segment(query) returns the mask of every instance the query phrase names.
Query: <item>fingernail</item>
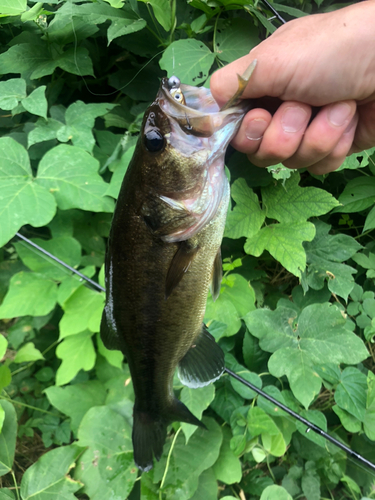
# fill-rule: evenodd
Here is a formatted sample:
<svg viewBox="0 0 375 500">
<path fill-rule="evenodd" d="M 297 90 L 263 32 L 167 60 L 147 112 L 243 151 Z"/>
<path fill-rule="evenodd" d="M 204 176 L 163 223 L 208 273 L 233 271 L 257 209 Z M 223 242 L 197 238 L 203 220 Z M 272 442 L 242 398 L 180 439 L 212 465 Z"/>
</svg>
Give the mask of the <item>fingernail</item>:
<svg viewBox="0 0 375 500">
<path fill-rule="evenodd" d="M 351 113 L 351 107 L 346 103 L 338 103 L 331 106 L 328 111 L 328 118 L 331 124 L 337 127 L 343 126 L 349 117 Z"/>
<path fill-rule="evenodd" d="M 306 124 L 308 116 L 306 110 L 302 108 L 297 106 L 289 107 L 284 111 L 281 119 L 281 123 L 282 127 L 285 132 L 294 133 L 299 131 Z"/>
<path fill-rule="evenodd" d="M 252 140 L 259 140 L 262 138 L 265 131 L 267 127 L 267 123 L 265 120 L 261 119 L 253 119 L 247 124 L 245 132 L 247 139 Z"/>
</svg>

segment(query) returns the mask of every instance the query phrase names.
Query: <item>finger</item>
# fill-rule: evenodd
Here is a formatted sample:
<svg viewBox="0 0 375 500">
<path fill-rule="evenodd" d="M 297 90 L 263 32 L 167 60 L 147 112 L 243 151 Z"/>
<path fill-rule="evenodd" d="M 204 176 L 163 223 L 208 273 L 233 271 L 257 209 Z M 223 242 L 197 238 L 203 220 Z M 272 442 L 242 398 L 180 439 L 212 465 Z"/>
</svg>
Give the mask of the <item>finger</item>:
<svg viewBox="0 0 375 500">
<path fill-rule="evenodd" d="M 282 104 L 275 113 L 269 125 L 264 134 L 258 149 L 254 154 L 248 154 L 250 161 L 260 167 L 264 167 L 276 164 L 282 162 L 295 154 L 300 145 L 311 115 L 311 107 L 305 104 L 290 101 Z"/>
<path fill-rule="evenodd" d="M 264 109 L 256 108 L 247 113 L 235 138 L 233 139 L 232 144 L 236 149 L 246 154 L 254 154 L 258 149 L 261 143 L 264 134 L 272 119 L 272 115 Z"/>
<path fill-rule="evenodd" d="M 339 141 L 330 154 L 310 167 L 308 169 L 311 174 L 320 175 L 326 174 L 339 168 L 345 160 L 352 146 L 358 121 L 358 114 L 356 113 Z"/>
<path fill-rule="evenodd" d="M 371 148 L 375 146 L 375 101 L 370 103 L 369 103 L 358 106 L 358 110 L 359 118 L 358 124 L 354 138 L 354 142 L 350 152 L 351 153 L 362 151 Z"/>
<path fill-rule="evenodd" d="M 344 101 L 323 107 L 308 127 L 298 149 L 294 155 L 284 162 L 284 165 L 291 169 L 309 167 L 329 156 L 339 142 L 355 113 L 356 109 L 356 105 L 355 101 Z"/>
</svg>

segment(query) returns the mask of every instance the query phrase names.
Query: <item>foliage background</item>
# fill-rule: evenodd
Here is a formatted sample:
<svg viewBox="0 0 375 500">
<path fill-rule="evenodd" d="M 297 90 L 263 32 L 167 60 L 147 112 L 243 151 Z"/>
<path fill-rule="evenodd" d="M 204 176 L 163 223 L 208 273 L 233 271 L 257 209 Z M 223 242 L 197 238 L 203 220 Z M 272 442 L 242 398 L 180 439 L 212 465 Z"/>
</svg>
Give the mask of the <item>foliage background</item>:
<svg viewBox="0 0 375 500">
<path fill-rule="evenodd" d="M 350 462 L 343 452 L 307 430 L 277 408 L 227 376 L 207 388 L 193 390 L 174 384 L 179 396 L 208 427 L 208 433 L 187 424 L 173 424 L 161 461 L 141 479 L 132 460 L 131 429 L 133 394 L 128 368 L 120 352 L 105 350 L 98 333 L 104 294 L 84 285 L 80 279 L 36 253 L 14 235 L 18 231 L 103 285 L 103 258 L 114 203 L 135 144 L 144 110 L 156 94 L 161 76 L 175 74 L 186 84 L 208 84 L 209 75 L 217 68 L 241 56 L 276 29 L 261 4 L 242 0 L 151 0 L 147 2 L 132 0 L 51 0 L 37 3 L 24 0 L 0 0 L 0 303 L 0 451 L 1 499 L 49 499 L 161 500 L 270 499 L 375 498 L 374 475 Z M 375 224 L 375 156 L 373 150 L 349 157 L 338 171 L 322 178 L 288 170 L 278 165 L 263 171 L 251 165 L 244 155 L 232 151 L 228 158 L 233 200 L 223 243 L 225 277 L 219 299 L 214 304 L 209 297 L 206 318 L 209 328 L 225 351 L 227 366 L 375 462 L 375 349 L 375 255 L 373 231 Z M 286 19 L 342 7 L 329 0 L 289 0 L 275 5 Z"/>
</svg>

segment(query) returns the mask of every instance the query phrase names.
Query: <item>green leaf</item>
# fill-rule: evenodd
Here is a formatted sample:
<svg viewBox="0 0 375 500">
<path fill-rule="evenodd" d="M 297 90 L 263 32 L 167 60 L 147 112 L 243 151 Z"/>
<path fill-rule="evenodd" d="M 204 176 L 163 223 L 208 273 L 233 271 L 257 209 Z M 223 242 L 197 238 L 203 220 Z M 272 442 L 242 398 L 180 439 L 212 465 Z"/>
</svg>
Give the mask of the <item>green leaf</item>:
<svg viewBox="0 0 375 500">
<path fill-rule="evenodd" d="M 99 406 L 104 404 L 106 396 L 106 391 L 102 383 L 97 380 L 91 380 L 83 383 L 68 386 L 63 388 L 54 386 L 49 387 L 44 391 L 52 405 L 60 411 L 71 418 L 71 428 L 73 432 L 77 432 L 80 422 L 89 409 L 95 406 Z"/>
<path fill-rule="evenodd" d="M 11 110 L 17 106 L 20 100 L 26 97 L 26 80 L 19 78 L 15 79 L 8 79 L 10 80 L 0 82 L 0 108 L 4 110 Z"/>
<path fill-rule="evenodd" d="M 15 500 L 14 493 L 10 490 L 7 488 L 1 488 L 0 491 L 0 500 Z"/>
<path fill-rule="evenodd" d="M 5 335 L 0 334 L 0 361 L 4 356 L 5 354 L 7 349 L 8 343 L 7 339 L 3 336 Z"/>
<path fill-rule="evenodd" d="M 52 118 L 48 118 L 47 120 L 43 119 L 39 119 L 35 124 L 35 128 L 30 131 L 28 135 L 28 147 L 30 148 L 33 144 L 54 139 L 57 137 L 57 133 L 64 125 L 63 123 Z"/>
<path fill-rule="evenodd" d="M 242 473 L 241 460 L 232 452 L 230 445 L 232 434 L 228 426 L 222 427 L 223 437 L 223 441 L 220 450 L 220 455 L 213 468 L 216 479 L 227 484 L 239 483 L 242 477 Z"/>
<path fill-rule="evenodd" d="M 260 347 L 264 350 L 274 353 L 268 363 L 269 370 L 275 377 L 287 376 L 294 394 L 307 408 L 320 389 L 321 379 L 314 369 L 314 365 L 329 363 L 341 363 L 354 364 L 360 362 L 368 356 L 367 350 L 361 339 L 345 327 L 346 321 L 337 307 L 328 303 L 308 305 L 301 313 L 295 325 L 296 312 L 292 309 L 280 307 L 273 311 L 259 309 L 248 314 L 244 319 L 249 330 L 252 334 L 260 339 Z"/>
<path fill-rule="evenodd" d="M 92 131 L 97 117 L 104 115 L 115 107 L 117 105 L 106 103 L 86 104 L 81 101 L 76 101 L 67 108 L 65 115 L 65 119 L 66 125 L 58 129 L 56 136 L 60 142 L 68 142 L 70 139 L 74 145 L 91 153 L 95 144 L 95 140 Z"/>
<path fill-rule="evenodd" d="M 111 26 L 108 29 L 107 35 L 108 37 L 108 46 L 112 40 L 121 36 L 126 35 L 142 30 L 147 24 L 145 20 L 137 18 L 133 19 L 126 18 L 122 18 L 117 21 L 112 22 Z"/>
<path fill-rule="evenodd" d="M 308 500 L 321 500 L 320 483 L 320 478 L 314 475 L 306 473 L 302 477 L 301 484 L 302 490 Z"/>
<path fill-rule="evenodd" d="M 265 213 L 260 207 L 258 198 L 251 188 L 249 188 L 245 180 L 240 178 L 235 181 L 231 187 L 231 195 L 236 204 L 236 205 L 228 215 L 227 217 L 225 231 L 225 237 L 234 238 L 239 238 L 243 236 L 250 237 L 254 235 L 260 230 L 265 218 Z"/>
<path fill-rule="evenodd" d="M 270 486 L 268 486 L 263 492 L 260 498 L 260 500 L 292 500 L 292 498 L 284 488 L 280 486 L 274 485 Z"/>
<path fill-rule="evenodd" d="M 47 112 L 48 104 L 45 95 L 46 86 L 40 86 L 33 91 L 29 96 L 21 100 L 22 105 L 26 110 L 35 115 L 37 115 L 47 119 Z"/>
<path fill-rule="evenodd" d="M 260 378 L 257 374 L 247 371 L 249 370 L 242 369 L 241 364 L 236 367 L 231 367 L 236 373 L 238 375 L 259 389 L 262 388 L 262 382 Z M 250 400 L 256 397 L 256 393 L 251 389 L 247 387 L 239 381 L 231 377 L 230 381 L 234 389 L 239 395 L 245 399 L 249 399 Z"/>
<path fill-rule="evenodd" d="M 102 341 L 99 333 L 98 332 L 97 339 L 98 351 L 108 362 L 108 363 L 117 368 L 122 369 L 122 365 L 124 358 L 124 356 L 122 352 L 118 350 L 110 350 L 105 347 Z"/>
<path fill-rule="evenodd" d="M 140 0 L 151 5 L 153 9 L 155 16 L 158 21 L 166 31 L 169 31 L 171 28 L 172 19 L 171 2 L 167 0 Z"/>
<path fill-rule="evenodd" d="M 0 0 L 0 14 L 10 16 L 14 16 L 19 15 L 27 9 L 27 0 Z"/>
<path fill-rule="evenodd" d="M 212 384 L 201 388 L 193 389 L 186 387 L 182 388 L 180 399 L 199 420 L 202 418 L 203 411 L 210 405 L 215 396 L 215 386 Z M 186 439 L 186 444 L 190 438 L 197 429 L 197 426 L 191 425 L 192 424 L 180 423 Z"/>
<path fill-rule="evenodd" d="M 258 31 L 252 23 L 248 20 L 240 18 L 230 18 L 220 25 L 217 31 L 215 50 L 219 59 L 228 63 L 232 62 L 237 59 L 248 54 L 253 47 L 259 44 Z"/>
<path fill-rule="evenodd" d="M 311 187 L 302 188 L 298 185 L 300 178 L 299 173 L 295 173 L 283 183 L 281 182 L 262 188 L 262 199 L 267 211 L 267 217 L 278 220 L 279 222 L 290 223 L 294 221 L 304 221 L 313 216 L 323 215 L 339 204 L 331 194 L 322 189 Z"/>
<path fill-rule="evenodd" d="M 62 362 L 56 373 L 56 385 L 58 386 L 63 385 L 71 381 L 81 369 L 88 371 L 94 367 L 96 356 L 95 351 L 91 337 L 93 335 L 90 331 L 85 331 L 76 335 L 72 335 L 64 339 L 58 346 L 56 350 L 56 356 L 62 360 Z"/>
<path fill-rule="evenodd" d="M 2 391 L 2 389 L 6 387 L 11 383 L 12 379 L 11 373 L 9 367 L 5 365 L 0 365 L 0 391 Z"/>
<path fill-rule="evenodd" d="M 127 150 L 117 162 L 116 168 L 112 176 L 109 187 L 105 194 L 114 198 L 117 199 L 124 177 L 130 162 L 134 153 L 135 145 Z"/>
<path fill-rule="evenodd" d="M 34 343 L 30 342 L 28 342 L 19 349 L 15 356 L 14 361 L 16 363 L 20 363 L 41 360 L 39 359 L 44 359 L 44 357 L 41 352 L 37 349 L 35 347 Z"/>
<path fill-rule="evenodd" d="M 369 370 L 367 380 L 368 388 L 367 393 L 366 410 L 364 419 L 363 424 L 365 433 L 370 440 L 375 441 L 375 375 Z"/>
<path fill-rule="evenodd" d="M 0 318 L 11 318 L 28 315 L 37 316 L 44 316 L 54 309 L 57 299 L 57 287 L 54 282 L 37 273 L 30 273 L 22 271 L 16 274 L 11 278 L 9 290 L 0 308 Z"/>
<path fill-rule="evenodd" d="M 194 494 L 190 500 L 217 500 L 218 492 L 218 485 L 215 476 L 214 470 L 215 469 L 211 468 L 206 470 L 200 475 L 199 480 L 198 487 Z"/>
<path fill-rule="evenodd" d="M 17 250 L 19 256 L 23 262 L 30 270 L 38 272 L 52 279 L 60 281 L 68 276 L 70 272 L 48 257 L 43 255 L 31 247 L 26 243 L 21 241 L 14 244 Z M 47 241 L 37 238 L 30 239 L 36 244 L 49 252 L 56 257 L 73 267 L 78 267 L 81 259 L 81 247 L 77 240 L 71 237 L 58 237 Z"/>
<path fill-rule="evenodd" d="M 88 329 L 94 332 L 99 332 L 101 315 L 104 304 L 104 294 L 85 287 L 79 287 L 63 304 L 64 314 L 59 324 L 60 330 L 60 339 L 76 334 Z M 93 323 L 93 317 L 96 321 Z"/>
<path fill-rule="evenodd" d="M 266 414 L 261 408 L 257 407 L 251 407 L 247 415 L 248 429 L 252 436 L 255 437 L 261 434 L 277 435 L 281 433 L 279 429 L 271 417 Z"/>
<path fill-rule="evenodd" d="M 137 469 L 134 464 L 133 460 L 131 436 L 131 426 L 123 416 L 106 406 L 97 406 L 88 410 L 81 422 L 78 432 L 78 444 L 83 447 L 88 446 L 88 450 L 80 458 L 75 476 L 85 483 L 84 492 L 93 500 L 98 500 L 106 498 L 127 498 L 137 477 Z"/>
<path fill-rule="evenodd" d="M 305 437 L 316 444 L 324 448 L 326 447 L 326 441 L 324 437 L 318 434 L 313 431 L 307 426 L 299 421 L 297 421 L 296 424 L 297 430 Z M 302 417 L 308 420 L 325 431 L 327 431 L 327 423 L 325 415 L 321 412 L 317 410 L 303 410 L 300 414 Z"/>
<path fill-rule="evenodd" d="M 352 367 L 347 367 L 342 371 L 341 380 L 336 389 L 334 397 L 338 406 L 352 415 L 362 422 L 363 422 L 365 416 L 367 381 L 366 376 L 356 368 Z"/>
<path fill-rule="evenodd" d="M 347 213 L 359 212 L 373 205 L 375 201 L 375 178 L 361 176 L 353 179 L 348 182 L 338 200 L 343 206 L 337 207 L 334 212 Z"/>
<path fill-rule="evenodd" d="M 204 43 L 193 39 L 186 39 L 176 41 L 169 45 L 159 62 L 161 69 L 167 70 L 168 77 L 177 74 L 179 79 L 186 84 L 197 85 L 207 79 L 211 67 L 215 58 L 215 54 L 210 51 Z"/>
<path fill-rule="evenodd" d="M 262 433 L 261 438 L 262 436 L 262 443 L 265 450 L 273 456 L 280 457 L 284 455 L 286 451 L 286 443 L 284 438 L 281 432 L 276 435 L 271 435 L 267 433 Z"/>
<path fill-rule="evenodd" d="M 0 434 L 0 476 L 4 475 L 11 471 L 13 464 L 15 451 L 17 432 L 17 418 L 15 410 L 13 406 L 10 402 L 4 400 L 0 400 L 0 406 L 4 412 L 4 418 L 2 428 Z"/>
<path fill-rule="evenodd" d="M 329 235 L 330 226 L 320 221 L 316 221 L 316 235 L 312 242 L 304 243 L 308 267 L 306 275 L 306 284 L 316 290 L 323 288 L 325 280 L 328 280 L 328 287 L 330 291 L 342 297 L 346 300 L 354 285 L 353 273 L 357 273 L 355 269 L 347 265 L 341 263 L 348 259 L 361 249 L 361 245 L 352 237 L 343 234 Z"/>
<path fill-rule="evenodd" d="M 263 228 L 255 235 L 247 239 L 244 248 L 246 253 L 259 257 L 264 250 L 268 250 L 272 256 L 282 264 L 285 268 L 296 276 L 300 277 L 306 266 L 306 253 L 301 242 L 310 241 L 315 237 L 315 228 L 313 224 L 309 222 L 296 222 L 294 223 L 288 223 L 272 224 Z"/>
<path fill-rule="evenodd" d="M 338 405 L 334 405 L 332 408 L 333 410 L 340 419 L 341 422 L 344 428 L 349 432 L 354 433 L 358 433 L 361 431 L 362 427 L 361 422 L 355 417 L 339 407 Z"/>
<path fill-rule="evenodd" d="M 203 471 L 208 469 L 216 462 L 218 458 L 223 437 L 221 429 L 217 422 L 210 418 L 204 418 L 203 421 L 208 428 L 208 432 L 200 428 L 192 435 L 187 445 L 185 445 L 185 439 L 181 434 L 177 437 L 170 461 L 170 465 L 165 480 L 163 491 L 168 500 L 188 500 L 194 494 L 198 487 L 199 477 Z M 164 447 L 163 454 L 161 460 L 155 464 L 154 475 L 154 482 L 160 481 L 164 474 L 168 452 L 171 444 L 171 438 Z"/>
<path fill-rule="evenodd" d="M 47 152 L 40 162 L 36 182 L 53 193 L 60 209 L 65 210 L 72 208 L 79 208 L 86 210 L 97 212 L 113 212 L 113 199 L 104 196 L 108 186 L 97 173 L 99 165 L 98 161 L 85 151 L 75 146 L 60 145 Z"/>
<path fill-rule="evenodd" d="M 80 448 L 74 445 L 71 445 L 54 449 L 41 456 L 38 461 L 28 468 L 23 477 L 21 483 L 21 496 L 23 500 L 50 500 L 51 498 L 69 500 L 76 500 L 74 493 L 84 485 L 78 481 L 72 479 L 68 472 L 75 466 L 75 461 L 81 452 Z"/>
</svg>

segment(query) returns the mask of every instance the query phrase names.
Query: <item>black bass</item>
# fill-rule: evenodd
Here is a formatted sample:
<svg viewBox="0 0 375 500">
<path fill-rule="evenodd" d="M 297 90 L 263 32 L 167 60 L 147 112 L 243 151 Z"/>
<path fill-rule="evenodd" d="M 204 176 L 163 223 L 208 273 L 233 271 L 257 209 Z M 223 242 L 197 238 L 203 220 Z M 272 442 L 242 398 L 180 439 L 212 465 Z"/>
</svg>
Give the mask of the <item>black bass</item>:
<svg viewBox="0 0 375 500">
<path fill-rule="evenodd" d="M 219 295 L 222 272 L 220 249 L 229 199 L 229 184 L 224 172 L 224 155 L 228 144 L 236 132 L 248 107 L 244 102 L 221 111 L 208 89 L 182 85 L 176 77 L 163 79 L 155 100 L 146 111 L 136 149 L 122 184 L 113 218 L 106 255 L 106 302 L 101 325 L 101 335 L 106 348 L 122 350 L 129 364 L 135 393 L 133 435 L 134 461 L 141 470 L 146 471 L 153 467 L 153 456 L 160 460 L 168 426 L 174 420 L 205 427 L 173 393 L 172 380 L 177 366 L 181 383 L 194 388 L 204 386 L 220 377 L 225 368 L 223 352 L 203 324 L 207 296 L 210 285 L 213 299 Z M 241 81 L 244 89 L 246 79 Z"/>
</svg>

